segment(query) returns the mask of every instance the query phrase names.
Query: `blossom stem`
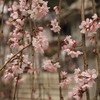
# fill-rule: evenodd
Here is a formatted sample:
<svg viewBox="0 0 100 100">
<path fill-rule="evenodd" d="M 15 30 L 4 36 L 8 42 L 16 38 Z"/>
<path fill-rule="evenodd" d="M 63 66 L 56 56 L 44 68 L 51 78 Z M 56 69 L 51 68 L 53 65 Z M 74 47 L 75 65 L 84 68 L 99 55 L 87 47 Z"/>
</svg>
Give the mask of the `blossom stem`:
<svg viewBox="0 0 100 100">
<path fill-rule="evenodd" d="M 83 54 L 84 66 L 84 70 L 87 70 L 88 68 L 88 64 L 86 54 L 86 49 L 85 38 L 85 34 L 82 34 L 82 42 L 83 50 Z M 83 22 L 85 19 L 84 5 L 84 0 L 81 0 L 81 18 Z M 90 100 L 89 90 L 87 88 L 86 90 L 86 96 L 87 100 Z"/>
<path fill-rule="evenodd" d="M 58 32 L 58 62 L 60 62 L 60 32 Z M 59 9 L 58 20 L 59 25 L 60 23 L 60 18 L 61 10 L 62 0 L 60 0 L 59 3 Z M 59 88 L 60 100 L 63 100 L 62 95 L 62 91 L 60 86 Z M 58 72 L 59 76 L 59 83 L 61 83 L 61 74 L 60 76 L 61 70 L 59 68 Z"/>
<path fill-rule="evenodd" d="M 6 62 L 0 69 L 0 72 L 4 69 L 9 62 L 18 54 L 26 48 L 30 46 L 32 44 L 30 43 L 17 52 L 7 61 Z"/>
<path fill-rule="evenodd" d="M 95 46 L 96 52 L 97 56 L 96 54 L 97 58 L 98 70 L 98 76 L 96 89 L 96 93 L 94 99 L 94 100 L 98 100 L 98 97 L 97 99 L 100 87 L 100 56 L 99 52 L 98 39 L 98 34 L 95 34 Z M 96 13 L 95 2 L 96 1 L 92 0 L 92 3 L 93 13 Z"/>
</svg>

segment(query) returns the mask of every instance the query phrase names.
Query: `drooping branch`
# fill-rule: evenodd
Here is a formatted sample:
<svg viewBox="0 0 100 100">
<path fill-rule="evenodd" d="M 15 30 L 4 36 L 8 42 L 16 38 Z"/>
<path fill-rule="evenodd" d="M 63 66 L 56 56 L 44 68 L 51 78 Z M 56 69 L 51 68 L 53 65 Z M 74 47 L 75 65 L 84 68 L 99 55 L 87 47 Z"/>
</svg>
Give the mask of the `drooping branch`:
<svg viewBox="0 0 100 100">
<path fill-rule="evenodd" d="M 17 77 L 15 86 L 14 91 L 13 97 L 12 100 L 15 100 L 16 98 L 16 93 L 18 90 L 18 83 L 20 76 L 20 74 L 18 74 Z M 22 57 L 23 51 L 21 51 L 20 54 L 20 62 L 19 66 L 21 69 L 22 65 Z M 21 43 L 23 45 L 24 34 L 23 37 L 21 40 L 22 40 Z M 18 100 L 18 96 L 17 99 Z M 25 25 L 25 24 L 24 23 L 24 25 Z"/>
<path fill-rule="evenodd" d="M 95 34 L 95 47 L 97 60 L 98 68 L 98 76 L 96 89 L 96 93 L 94 99 L 94 100 L 98 100 L 98 95 L 100 87 L 100 58 L 99 49 L 98 38 L 98 34 Z M 92 0 L 92 6 L 93 12 L 95 15 L 96 11 L 95 2 L 96 1 Z"/>
<path fill-rule="evenodd" d="M 33 23 L 31 18 L 29 18 L 30 22 L 30 33 L 31 41 L 31 45 L 32 51 L 31 49 L 32 53 L 32 67 L 34 71 L 34 48 L 32 45 L 33 35 Z M 34 88 L 34 72 L 32 74 L 32 85 L 31 96 L 31 100 L 33 100 L 33 96 Z M 30 0 L 30 10 L 31 8 L 32 0 Z"/>
<path fill-rule="evenodd" d="M 58 62 L 60 62 L 60 32 L 58 32 Z M 60 24 L 60 15 L 61 17 L 60 13 L 61 15 L 61 10 L 62 0 L 60 0 L 59 3 L 59 9 L 58 20 L 59 26 Z M 61 100 L 63 100 L 61 87 L 59 87 L 60 99 Z M 58 72 L 59 76 L 59 83 L 61 83 L 61 74 L 60 76 L 61 70 L 59 68 Z"/>
<path fill-rule="evenodd" d="M 82 34 L 82 42 L 83 50 L 83 54 L 84 66 L 84 70 L 87 70 L 88 68 L 88 64 L 86 54 L 86 49 L 85 38 L 85 34 Z M 85 19 L 84 6 L 84 0 L 81 0 L 81 18 L 83 22 Z M 89 91 L 90 90 L 86 89 L 86 96 L 87 100 L 90 100 Z"/>
</svg>

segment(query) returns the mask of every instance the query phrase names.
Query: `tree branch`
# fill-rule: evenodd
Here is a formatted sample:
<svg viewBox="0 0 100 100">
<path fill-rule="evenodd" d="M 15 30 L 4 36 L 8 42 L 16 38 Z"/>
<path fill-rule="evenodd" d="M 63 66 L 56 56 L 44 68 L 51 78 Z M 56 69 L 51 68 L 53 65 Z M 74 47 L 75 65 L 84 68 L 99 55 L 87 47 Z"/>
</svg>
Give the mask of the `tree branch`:
<svg viewBox="0 0 100 100">
<path fill-rule="evenodd" d="M 98 100 L 98 97 L 97 99 L 100 87 L 100 58 L 99 49 L 98 38 L 98 34 L 95 34 L 95 46 L 97 59 L 98 69 L 98 76 L 96 89 L 96 93 L 94 99 L 94 100 Z M 95 1 L 93 0 L 92 1 L 92 5 L 93 13 L 96 13 Z"/>
<path fill-rule="evenodd" d="M 84 66 L 84 70 L 87 70 L 88 68 L 88 66 L 86 54 L 86 49 L 85 38 L 85 34 L 82 34 L 82 42 L 83 50 L 83 54 Z M 84 4 L 84 0 L 81 0 L 81 18 L 83 22 L 85 19 Z M 87 100 L 90 100 L 89 90 L 87 88 L 86 90 L 86 96 Z"/>
</svg>

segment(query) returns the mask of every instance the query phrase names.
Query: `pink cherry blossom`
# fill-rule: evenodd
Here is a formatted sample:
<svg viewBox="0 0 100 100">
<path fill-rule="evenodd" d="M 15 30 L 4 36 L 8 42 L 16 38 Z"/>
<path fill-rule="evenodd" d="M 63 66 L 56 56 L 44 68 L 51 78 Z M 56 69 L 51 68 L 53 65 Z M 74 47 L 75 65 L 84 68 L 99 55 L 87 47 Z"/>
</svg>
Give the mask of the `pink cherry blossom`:
<svg viewBox="0 0 100 100">
<path fill-rule="evenodd" d="M 95 82 L 94 80 L 97 78 L 96 71 L 95 69 L 90 70 L 90 69 L 87 70 L 83 72 L 78 68 L 79 69 L 75 69 L 75 80 L 78 85 L 84 90 L 88 89 L 86 88 L 91 88 Z"/>
<path fill-rule="evenodd" d="M 66 51 L 68 55 L 69 55 L 73 58 L 77 58 L 79 55 L 84 54 L 82 52 L 78 51 L 71 50 L 69 49 L 64 50 Z"/>
<path fill-rule="evenodd" d="M 59 14 L 59 8 L 60 7 L 56 6 L 52 9 L 54 9 L 56 14 Z"/>
<path fill-rule="evenodd" d="M 44 34 L 45 30 L 44 32 L 43 28 L 41 32 L 40 30 L 42 29 L 38 30 L 38 32 L 36 36 L 37 37 L 33 37 L 32 45 L 35 47 L 35 51 L 42 54 L 44 53 L 44 50 L 48 49 L 49 44 L 47 39 Z"/>
<path fill-rule="evenodd" d="M 64 78 L 66 79 L 62 79 L 61 83 L 59 83 L 60 87 L 62 88 L 66 88 L 68 85 L 69 84 L 71 83 L 71 78 L 69 77 Z"/>
<path fill-rule="evenodd" d="M 56 63 L 52 63 L 52 61 L 50 60 L 46 60 L 43 65 L 44 70 L 46 70 L 50 72 L 56 72 L 59 67 L 60 69 L 60 66 L 58 62 Z"/>
<path fill-rule="evenodd" d="M 24 73 L 23 72 L 22 68 L 19 68 L 21 67 L 17 65 L 13 65 L 12 68 L 13 73 L 17 75 L 20 74 Z"/>
<path fill-rule="evenodd" d="M 6 80 L 13 78 L 14 76 L 14 74 L 11 67 L 7 67 L 9 68 L 5 70 L 4 78 L 8 79 Z"/>
<path fill-rule="evenodd" d="M 30 13 L 30 18 L 39 19 L 40 19 L 46 15 L 49 11 L 49 7 L 47 7 L 47 3 L 49 3 L 42 0 L 39 0 L 37 3 L 37 0 L 33 0 L 32 3 L 32 9 L 31 9 L 27 11 L 28 13 L 29 15 Z"/>
<path fill-rule="evenodd" d="M 98 17 L 96 13 L 92 16 L 93 20 L 96 20 Z"/>
<path fill-rule="evenodd" d="M 8 72 L 4 75 L 4 79 L 5 78 L 9 79 L 14 77 L 13 73 Z"/>
<path fill-rule="evenodd" d="M 23 12 L 23 11 L 27 10 L 29 6 L 29 2 L 28 2 L 25 0 L 19 0 L 19 5 L 20 3 L 19 7 L 20 9 L 19 10 Z"/>
<path fill-rule="evenodd" d="M 51 26 L 52 26 L 51 30 L 53 30 L 55 32 L 59 32 L 61 28 L 58 24 L 57 20 L 55 19 L 51 21 Z"/>
<path fill-rule="evenodd" d="M 95 14 L 91 17 L 94 19 L 91 19 L 87 18 L 86 21 L 82 21 L 81 25 L 78 27 L 82 30 L 80 32 L 88 36 L 94 36 L 92 35 L 96 34 L 96 32 L 99 27 L 98 23 L 95 21 L 97 19 L 97 15 Z"/>
<path fill-rule="evenodd" d="M 68 96 L 70 100 L 74 100 L 72 99 L 78 100 L 82 100 L 82 98 L 83 90 L 81 88 L 77 87 L 78 88 L 73 88 L 73 92 L 68 92 Z"/>
<path fill-rule="evenodd" d="M 19 6 L 17 2 L 15 1 L 14 0 L 12 7 L 7 9 L 9 10 L 7 11 L 13 11 L 14 12 L 18 10 L 19 8 Z"/>
<path fill-rule="evenodd" d="M 61 74 L 64 78 L 67 74 L 67 72 L 63 71 L 61 71 Z"/>
<path fill-rule="evenodd" d="M 14 18 L 12 19 L 17 19 L 18 17 L 18 13 L 16 12 L 12 12 L 14 13 L 11 13 L 10 17 Z"/>
<path fill-rule="evenodd" d="M 63 43 L 62 47 L 62 51 L 63 49 L 67 54 L 68 55 L 69 55 L 73 58 L 77 57 L 82 54 L 83 54 L 83 53 L 75 49 L 75 48 L 77 45 L 76 41 L 72 39 L 71 40 L 71 36 L 66 36 L 65 39 L 64 38 L 62 45 Z"/>
<path fill-rule="evenodd" d="M 13 55 L 12 53 L 8 55 L 7 54 L 6 60 L 10 59 Z"/>
<path fill-rule="evenodd" d="M 62 88 L 66 88 L 68 85 L 69 84 L 71 83 L 71 79 L 67 74 L 67 72 L 63 71 L 61 71 L 61 75 L 62 79 L 60 84 L 59 82 L 60 87 Z"/>
</svg>

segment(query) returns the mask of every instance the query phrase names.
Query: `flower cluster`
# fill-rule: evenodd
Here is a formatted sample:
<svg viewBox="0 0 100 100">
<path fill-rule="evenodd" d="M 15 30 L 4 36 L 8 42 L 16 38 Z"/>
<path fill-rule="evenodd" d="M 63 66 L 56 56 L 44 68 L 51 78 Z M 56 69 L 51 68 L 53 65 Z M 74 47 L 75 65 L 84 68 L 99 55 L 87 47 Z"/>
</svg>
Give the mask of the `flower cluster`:
<svg viewBox="0 0 100 100">
<path fill-rule="evenodd" d="M 66 37 L 63 41 L 62 51 L 63 49 L 66 53 L 67 52 L 68 55 L 71 55 L 72 59 L 73 58 L 77 57 L 82 54 L 82 52 L 76 50 L 75 48 L 77 45 L 76 41 L 72 39 L 71 40 L 71 36 L 66 36 Z"/>
<path fill-rule="evenodd" d="M 27 16 L 27 9 L 29 9 L 29 4 L 28 0 L 19 0 L 19 5 L 20 9 L 19 9 L 25 17 L 26 14 Z"/>
<path fill-rule="evenodd" d="M 97 78 L 96 71 L 95 69 L 90 70 L 90 69 L 87 70 L 82 72 L 79 68 L 77 69 L 75 69 L 75 81 L 78 85 L 78 87 L 73 89 L 73 92 L 69 92 L 68 95 L 70 99 L 71 100 L 74 98 L 74 99 L 78 100 L 82 100 L 82 96 L 83 94 L 86 90 L 87 89 L 91 88 L 95 82 L 94 80 Z"/>
<path fill-rule="evenodd" d="M 82 100 L 82 96 L 84 92 L 80 87 L 76 88 L 73 88 L 73 92 L 68 92 L 68 96 L 70 99 L 71 100 L 75 99 L 76 100 Z"/>
<path fill-rule="evenodd" d="M 39 27 L 36 29 L 35 36 L 33 38 L 32 44 L 35 48 L 35 51 L 42 54 L 44 53 L 44 49 L 45 50 L 48 48 L 49 44 L 47 39 L 44 34 L 45 31 L 44 31 L 43 27 Z"/>
<path fill-rule="evenodd" d="M 96 82 L 93 81 L 97 78 L 96 71 L 95 69 L 91 70 L 89 69 L 83 72 L 82 73 L 80 69 L 75 69 L 75 80 L 78 85 L 84 90 L 88 89 L 86 88 L 90 88 L 94 85 L 92 84 Z"/>
<path fill-rule="evenodd" d="M 59 62 L 57 62 L 55 63 L 50 60 L 46 60 L 43 65 L 43 69 L 48 71 L 51 72 L 56 72 L 58 68 L 60 68 Z"/>
<path fill-rule="evenodd" d="M 68 85 L 69 84 L 71 83 L 71 78 L 67 76 L 67 72 L 63 71 L 61 73 L 62 79 L 60 85 L 61 88 L 66 88 Z"/>
<path fill-rule="evenodd" d="M 32 2 L 31 9 L 26 11 L 28 12 L 29 15 L 30 13 L 30 18 L 39 19 L 40 19 L 45 16 L 48 12 L 50 7 L 47 7 L 47 4 L 48 2 L 41 0 L 32 0 Z"/>
<path fill-rule="evenodd" d="M 92 35 L 96 34 L 97 29 L 100 27 L 99 23 L 97 22 L 98 18 L 97 14 L 94 14 L 92 17 L 92 19 L 87 18 L 86 21 L 82 21 L 81 25 L 78 27 L 82 30 L 80 32 L 90 37 L 90 36 L 94 36 Z"/>
<path fill-rule="evenodd" d="M 9 66 L 5 71 L 5 73 L 4 78 L 8 80 L 8 79 L 13 78 L 14 78 L 14 82 L 16 79 L 16 78 L 18 75 L 24 73 L 22 72 L 26 72 L 32 74 L 34 70 L 33 71 L 32 64 L 32 63 L 27 60 L 27 55 L 22 55 L 22 58 L 19 53 L 18 55 L 17 53 L 17 56 L 13 58 L 11 62 L 10 61 Z M 8 61 L 11 57 L 12 59 L 13 54 L 9 54 L 11 55 L 7 55 L 7 59 Z M 20 78 L 20 80 L 21 80 L 21 79 Z"/>
<path fill-rule="evenodd" d="M 8 11 L 10 11 L 10 17 L 6 23 L 9 25 L 12 25 L 16 28 L 12 31 L 14 32 L 10 32 L 10 38 L 8 42 L 10 43 L 10 47 L 13 48 L 11 47 L 15 48 L 20 49 L 20 47 L 24 46 L 21 44 L 21 41 L 24 35 L 27 35 L 27 32 L 23 30 L 24 23 L 24 19 L 25 20 L 23 15 L 19 14 L 20 8 L 20 4 L 19 6 L 17 2 L 14 2 L 11 8 L 8 8 Z"/>
<path fill-rule="evenodd" d="M 58 24 L 57 20 L 55 19 L 51 21 L 51 26 L 52 26 L 51 30 L 53 30 L 55 32 L 59 32 L 61 28 L 60 27 Z"/>
</svg>

